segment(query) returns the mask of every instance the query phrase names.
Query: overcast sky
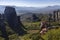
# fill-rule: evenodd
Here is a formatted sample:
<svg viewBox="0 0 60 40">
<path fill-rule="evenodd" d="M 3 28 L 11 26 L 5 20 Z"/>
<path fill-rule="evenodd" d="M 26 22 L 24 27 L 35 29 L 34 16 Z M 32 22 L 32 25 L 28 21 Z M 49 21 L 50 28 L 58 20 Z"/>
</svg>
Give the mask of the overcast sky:
<svg viewBox="0 0 60 40">
<path fill-rule="evenodd" d="M 49 6 L 60 5 L 60 0 L 0 0 L 0 5 L 5 5 L 16 6 L 29 7 L 44 7 Z"/>
</svg>

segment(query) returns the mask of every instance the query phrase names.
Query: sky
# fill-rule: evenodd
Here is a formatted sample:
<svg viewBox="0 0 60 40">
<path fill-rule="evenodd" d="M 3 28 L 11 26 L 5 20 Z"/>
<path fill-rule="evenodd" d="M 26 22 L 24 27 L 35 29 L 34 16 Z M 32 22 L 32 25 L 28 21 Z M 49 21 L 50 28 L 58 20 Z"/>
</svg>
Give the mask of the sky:
<svg viewBox="0 0 60 40">
<path fill-rule="evenodd" d="M 44 7 L 49 6 L 60 5 L 60 0 L 0 0 L 0 5 L 5 5 L 14 6 L 18 6 L 21 7 L 19 6 L 24 7 Z"/>
</svg>

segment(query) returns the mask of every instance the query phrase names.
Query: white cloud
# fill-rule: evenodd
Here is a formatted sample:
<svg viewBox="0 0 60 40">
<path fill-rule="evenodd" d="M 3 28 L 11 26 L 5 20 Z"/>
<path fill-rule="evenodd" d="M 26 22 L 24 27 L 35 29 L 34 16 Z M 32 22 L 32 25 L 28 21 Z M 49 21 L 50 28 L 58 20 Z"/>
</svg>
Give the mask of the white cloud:
<svg viewBox="0 0 60 40">
<path fill-rule="evenodd" d="M 5 5 L 16 6 L 21 6 L 25 7 L 23 6 L 28 7 L 43 7 L 56 5 L 60 5 L 59 3 L 32 3 L 20 2 L 11 2 L 7 1 L 9 2 L 1 1 L 0 0 L 0 5 Z"/>
</svg>

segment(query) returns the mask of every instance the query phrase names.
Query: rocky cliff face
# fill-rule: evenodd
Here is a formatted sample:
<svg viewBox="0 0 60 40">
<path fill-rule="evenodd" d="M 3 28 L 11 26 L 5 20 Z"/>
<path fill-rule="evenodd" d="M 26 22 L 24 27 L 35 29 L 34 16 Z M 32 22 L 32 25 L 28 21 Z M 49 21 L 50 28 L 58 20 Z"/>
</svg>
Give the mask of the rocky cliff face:
<svg viewBox="0 0 60 40">
<path fill-rule="evenodd" d="M 16 8 L 10 7 L 7 6 L 5 9 L 4 13 L 6 17 L 8 23 L 12 30 L 13 30 L 20 35 L 24 34 L 25 32 L 23 28 L 22 27 L 21 25 L 20 27 L 21 23 L 19 24 L 18 20 L 15 9 Z"/>
<path fill-rule="evenodd" d="M 3 15 L 0 14 L 0 30 L 2 33 L 2 35 L 0 35 L 1 36 L 5 38 L 5 40 L 8 40 L 9 39 L 7 34 L 5 25 Z"/>
</svg>

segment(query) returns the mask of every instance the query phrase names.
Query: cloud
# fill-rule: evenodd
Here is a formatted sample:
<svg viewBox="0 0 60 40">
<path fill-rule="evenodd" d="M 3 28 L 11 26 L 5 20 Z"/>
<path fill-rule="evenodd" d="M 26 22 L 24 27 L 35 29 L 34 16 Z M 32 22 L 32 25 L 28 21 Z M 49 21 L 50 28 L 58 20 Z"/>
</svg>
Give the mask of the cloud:
<svg viewBox="0 0 60 40">
<path fill-rule="evenodd" d="M 0 5 L 8 5 L 13 6 L 17 6 L 30 7 L 43 7 L 56 5 L 60 5 L 60 2 L 55 0 L 56 1 L 52 0 L 53 1 L 49 0 L 45 0 L 47 1 L 41 0 L 34 0 L 36 1 L 32 0 L 28 0 L 30 1 L 24 0 L 26 1 L 22 0 L 0 0 Z"/>
</svg>

